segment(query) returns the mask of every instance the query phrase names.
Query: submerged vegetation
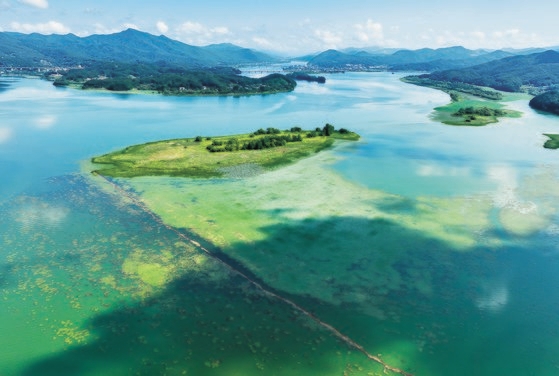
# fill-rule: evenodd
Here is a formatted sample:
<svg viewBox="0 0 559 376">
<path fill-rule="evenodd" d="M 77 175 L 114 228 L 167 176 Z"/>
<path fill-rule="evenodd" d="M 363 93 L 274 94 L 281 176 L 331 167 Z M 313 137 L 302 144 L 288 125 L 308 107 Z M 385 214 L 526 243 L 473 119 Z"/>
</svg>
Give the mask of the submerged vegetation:
<svg viewBox="0 0 559 376">
<path fill-rule="evenodd" d="M 333 125 L 327 124 L 322 128 L 317 128 L 312 131 L 306 131 L 297 126 L 285 131 L 274 128 L 260 129 L 250 134 L 216 137 L 212 138 L 199 136 L 191 139 L 181 139 L 167 140 L 131 146 L 119 151 L 93 158 L 92 163 L 105 165 L 93 172 L 102 175 L 116 177 L 161 176 L 210 177 L 227 176 L 229 172 L 242 166 L 248 166 L 252 172 L 288 164 L 329 147 L 337 140 L 359 140 L 359 135 L 343 128 L 336 130 Z"/>
</svg>

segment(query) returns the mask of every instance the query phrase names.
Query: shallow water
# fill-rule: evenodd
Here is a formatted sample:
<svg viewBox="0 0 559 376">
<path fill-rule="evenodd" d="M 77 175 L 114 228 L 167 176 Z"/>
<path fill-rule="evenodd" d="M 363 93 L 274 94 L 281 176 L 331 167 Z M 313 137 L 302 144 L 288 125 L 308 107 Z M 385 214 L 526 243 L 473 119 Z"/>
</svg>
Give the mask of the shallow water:
<svg viewBox="0 0 559 376">
<path fill-rule="evenodd" d="M 555 152 L 543 149 L 544 132 L 557 132 L 558 119 L 531 111 L 524 99 L 508 103 L 525 116 L 478 128 L 444 126 L 429 120 L 431 109 L 449 100 L 443 93 L 398 82 L 398 75 L 383 73 L 329 75 L 326 85 L 301 83 L 293 93 L 270 96 L 203 98 L 171 98 L 155 96 L 126 96 L 58 89 L 41 80 L 2 79 L 0 97 L 0 273 L 0 311 L 1 375 L 71 374 L 100 375 L 157 374 L 276 375 L 382 374 L 382 368 L 303 314 L 267 294 L 189 242 L 183 235 L 192 237 L 244 275 L 311 312 L 392 365 L 418 375 L 555 375 L 559 368 L 559 293 L 553 287 L 559 284 L 558 158 Z M 132 144 L 159 139 L 248 132 L 258 128 L 321 127 L 326 122 L 361 133 L 362 141 L 343 144 L 286 168 L 240 179 L 195 180 L 171 178 L 116 179 L 121 190 L 87 174 L 87 158 Z"/>
</svg>

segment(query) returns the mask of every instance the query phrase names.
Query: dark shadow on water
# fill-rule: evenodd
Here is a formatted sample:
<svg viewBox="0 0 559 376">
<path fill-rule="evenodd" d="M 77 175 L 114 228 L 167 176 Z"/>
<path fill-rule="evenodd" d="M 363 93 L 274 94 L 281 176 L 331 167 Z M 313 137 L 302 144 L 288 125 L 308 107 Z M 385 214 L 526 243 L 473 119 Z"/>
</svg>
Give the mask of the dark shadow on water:
<svg viewBox="0 0 559 376">
<path fill-rule="evenodd" d="M 469 325 L 483 326 L 488 319 L 473 304 L 481 289 L 480 280 L 493 278 L 496 271 L 518 267 L 505 249 L 499 247 L 470 249 L 466 252 L 458 252 L 446 243 L 388 220 L 342 217 L 334 218 L 295 220 L 261 229 L 266 235 L 264 240 L 251 244 L 238 243 L 225 251 L 197 238 L 220 259 L 270 290 L 282 294 L 349 336 L 375 355 L 379 349 L 393 349 L 384 355 L 388 362 L 411 372 L 428 371 L 435 374 L 471 375 L 471 349 L 461 357 L 462 342 L 455 338 L 472 336 Z M 169 284 L 161 292 L 92 317 L 87 327 L 94 337 L 89 344 L 75 346 L 29 365 L 23 376 L 72 374 L 105 375 L 200 375 L 262 374 L 281 375 L 341 375 L 352 365 L 350 374 L 382 373 L 381 369 L 358 352 L 352 350 L 323 327 L 279 300 L 266 295 L 242 277 L 234 273 L 220 279 L 186 273 Z M 130 232 L 145 225 L 148 237 L 172 243 L 178 235 L 156 224 L 151 217 L 134 208 L 135 215 L 124 216 L 119 220 L 130 221 Z M 493 366 L 490 358 L 477 360 L 476 374 L 488 375 Z M 425 352 L 398 353 L 400 343 L 425 347 Z M 386 202 L 386 207 L 413 210 L 413 204 L 406 200 Z M 86 211 L 97 211 L 97 200 L 84 199 L 80 203 Z M 93 194 L 74 182 L 73 198 Z M 509 348 L 511 354 L 520 353 L 524 348 Z M 498 257 L 501 251 L 508 257 Z M 504 363 L 501 369 L 510 370 Z"/>
</svg>

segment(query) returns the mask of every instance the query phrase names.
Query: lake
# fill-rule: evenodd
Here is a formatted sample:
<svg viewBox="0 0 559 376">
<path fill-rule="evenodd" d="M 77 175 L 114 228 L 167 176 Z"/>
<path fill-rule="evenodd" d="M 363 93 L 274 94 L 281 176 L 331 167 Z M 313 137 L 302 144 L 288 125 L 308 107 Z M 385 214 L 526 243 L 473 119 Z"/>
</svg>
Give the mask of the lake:
<svg viewBox="0 0 559 376">
<path fill-rule="evenodd" d="M 369 359 L 361 349 L 391 366 L 415 375 L 557 375 L 559 368 L 559 153 L 542 147 L 545 133 L 559 133 L 559 118 L 530 110 L 526 99 L 510 100 L 507 107 L 523 112 L 523 116 L 483 127 L 446 126 L 429 119 L 434 108 L 450 101 L 443 92 L 401 83 L 399 73 L 349 73 L 327 75 L 327 84 L 300 83 L 293 93 L 242 97 L 172 97 L 101 93 L 59 88 L 39 79 L 0 78 L 0 323 L 0 375 L 383 375 L 384 365 Z M 346 142 L 284 168 L 242 178 L 196 179 L 157 177 L 106 180 L 89 174 L 91 157 L 134 144 L 172 138 L 248 133 L 260 128 L 323 127 L 326 122 L 361 134 L 359 142 Z"/>
</svg>

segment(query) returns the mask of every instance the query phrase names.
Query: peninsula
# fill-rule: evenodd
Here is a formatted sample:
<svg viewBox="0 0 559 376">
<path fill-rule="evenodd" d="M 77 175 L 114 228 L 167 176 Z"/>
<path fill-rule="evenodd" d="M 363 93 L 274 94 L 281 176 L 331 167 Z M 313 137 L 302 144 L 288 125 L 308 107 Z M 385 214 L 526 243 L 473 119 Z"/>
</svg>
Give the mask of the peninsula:
<svg viewBox="0 0 559 376">
<path fill-rule="evenodd" d="M 326 124 L 324 127 L 309 131 L 296 127 L 284 131 L 274 128 L 260 129 L 252 133 L 231 136 L 186 138 L 158 141 L 133 146 L 101 156 L 92 158 L 92 162 L 101 166 L 92 173 L 112 177 L 167 176 L 175 176 L 199 178 L 222 177 L 242 177 L 283 165 L 289 164 L 329 147 L 337 140 L 357 141 L 360 135 L 343 128 L 336 130 L 332 124 Z"/>
<path fill-rule="evenodd" d="M 294 91 L 296 85 L 295 80 L 282 74 L 272 74 L 259 78 L 253 78 L 240 75 L 241 71 L 237 69 L 228 67 L 221 67 L 198 69 L 186 69 L 169 66 L 160 66 L 153 64 L 133 64 L 102 62 L 97 62 L 84 67 L 71 69 L 54 74 L 48 73 L 46 78 L 52 80 L 54 85 L 60 87 L 68 86 L 73 88 L 82 89 L 106 90 L 116 92 L 130 92 L 157 93 L 167 95 L 236 95 L 269 94 Z"/>
<path fill-rule="evenodd" d="M 451 99 L 451 103 L 435 108 L 434 119 L 448 125 L 484 126 L 485 125 L 498 122 L 498 117 L 520 117 L 521 113 L 517 111 L 504 109 L 504 105 L 500 101 L 504 100 L 506 95 L 511 96 L 512 94 L 503 94 L 503 92 L 487 87 L 482 87 L 462 82 L 442 81 L 435 80 L 426 75 L 419 76 L 407 76 L 400 79 L 404 82 L 408 83 L 440 90 L 449 94 Z"/>
</svg>

